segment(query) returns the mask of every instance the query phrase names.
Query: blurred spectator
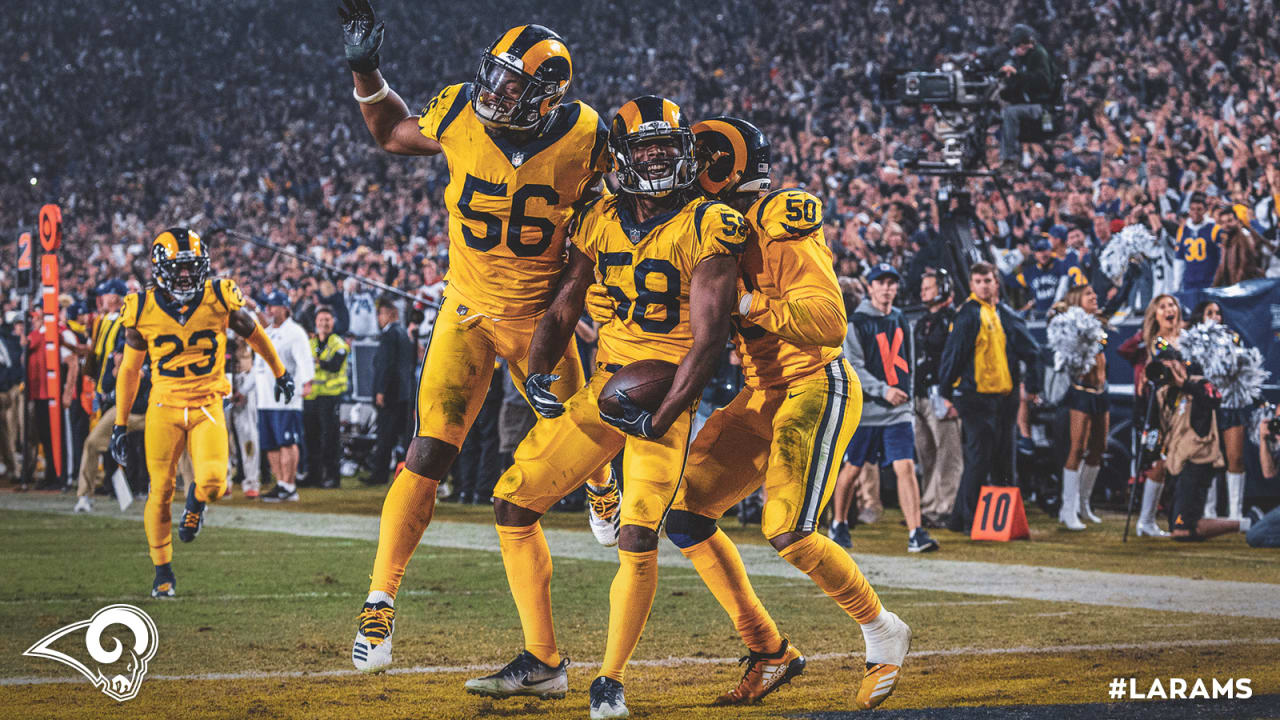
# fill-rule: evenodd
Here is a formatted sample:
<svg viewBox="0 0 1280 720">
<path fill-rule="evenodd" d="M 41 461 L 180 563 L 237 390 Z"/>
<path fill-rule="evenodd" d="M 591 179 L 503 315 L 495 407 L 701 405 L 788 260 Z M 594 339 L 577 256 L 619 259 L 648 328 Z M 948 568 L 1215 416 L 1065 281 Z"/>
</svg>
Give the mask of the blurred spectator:
<svg viewBox="0 0 1280 720">
<path fill-rule="evenodd" d="M 955 313 L 952 303 L 951 280 L 944 274 L 931 270 L 922 275 L 920 299 L 927 312 L 916 321 L 913 331 L 915 352 L 914 385 L 915 444 L 921 470 L 921 504 L 922 522 L 927 527 L 942 527 L 950 514 L 963 469 L 960 420 L 954 405 L 940 394 L 938 374 L 946 341 Z"/>
<path fill-rule="evenodd" d="M 348 387 L 348 365 L 349 345 L 335 333 L 335 312 L 330 306 L 322 305 L 315 310 L 315 334 L 309 341 L 315 369 L 310 393 L 305 396 L 303 404 L 304 435 L 307 454 L 307 483 L 311 486 L 329 489 L 340 487 L 340 466 L 342 445 L 339 433 L 339 404 Z"/>
<path fill-rule="evenodd" d="M 1188 216 L 1177 230 L 1178 259 L 1175 268 L 1175 289 L 1200 289 L 1212 286 L 1219 267 L 1221 252 L 1218 225 L 1206 213 L 1206 198 L 1203 192 L 1195 192 L 1190 197 Z"/>
<path fill-rule="evenodd" d="M 371 473 L 364 483 L 372 485 L 386 484 L 392 471 L 391 462 L 393 450 L 407 445 L 413 425 L 412 415 L 417 387 L 414 372 L 417 361 L 417 353 L 399 319 L 399 310 L 392 298 L 384 296 L 377 302 L 377 317 L 380 330 L 379 342 L 373 363 L 373 381 L 374 403 L 377 408 L 377 437 L 371 457 Z"/>
<path fill-rule="evenodd" d="M 1248 280 L 1263 277 L 1265 272 L 1261 238 L 1250 228 L 1242 222 L 1235 208 L 1228 206 L 1218 209 L 1218 224 L 1219 230 L 1217 239 L 1222 251 L 1221 262 L 1215 274 L 1213 287 L 1224 287 Z"/>
<path fill-rule="evenodd" d="M 50 418 L 50 402 L 56 406 L 60 398 L 50 392 L 46 378 L 45 327 L 42 315 L 34 310 L 31 315 L 32 327 L 27 339 L 27 394 L 34 425 L 34 440 L 44 452 L 44 478 L 35 487 L 45 490 L 60 489 L 62 482 L 55 471 Z M 33 446 L 25 456 L 21 482 L 24 486 L 30 484 L 36 465 L 36 453 Z"/>
<path fill-rule="evenodd" d="M 15 311 L 7 314 L 0 323 L 0 461 L 4 466 L 3 474 L 0 474 L 0 482 L 16 482 L 19 475 L 18 456 L 19 444 L 23 436 L 24 416 L 24 387 L 23 359 L 25 354 L 21 337 L 22 325 Z"/>
<path fill-rule="evenodd" d="M 344 282 L 343 300 L 349 316 L 349 332 L 351 336 L 358 338 L 370 338 L 379 335 L 379 326 L 376 309 L 376 295 L 363 284 L 354 278 L 347 278 Z"/>
<path fill-rule="evenodd" d="M 255 355 L 253 369 L 257 399 L 260 448 L 265 452 L 277 484 L 262 495 L 262 500 L 270 502 L 297 501 L 296 477 L 300 458 L 299 446 L 303 441 L 302 405 L 304 397 L 311 392 L 315 369 L 309 341 L 305 331 L 290 317 L 289 300 L 284 291 L 276 290 L 269 295 L 265 304 L 270 323 L 264 330 L 274 346 L 287 372 L 292 376 L 298 389 L 292 399 L 277 398 L 275 377 L 266 361 Z"/>
<path fill-rule="evenodd" d="M 259 442 L 257 396 L 256 386 L 257 378 L 253 370 L 256 355 L 247 343 L 237 337 L 232 340 L 232 357 L 230 365 L 233 391 L 228 417 L 232 447 L 230 451 L 229 473 L 240 477 L 243 494 L 246 499 L 258 499 L 261 490 L 262 458 Z"/>
</svg>

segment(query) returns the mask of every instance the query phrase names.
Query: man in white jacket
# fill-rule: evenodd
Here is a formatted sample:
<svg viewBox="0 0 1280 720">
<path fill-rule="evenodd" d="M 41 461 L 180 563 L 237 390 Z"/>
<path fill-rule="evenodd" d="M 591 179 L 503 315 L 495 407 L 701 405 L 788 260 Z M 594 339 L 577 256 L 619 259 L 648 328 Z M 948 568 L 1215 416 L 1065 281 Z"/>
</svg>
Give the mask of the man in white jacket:
<svg viewBox="0 0 1280 720">
<path fill-rule="evenodd" d="M 282 362 L 300 390 L 288 403 L 277 400 L 273 391 L 275 378 L 265 361 L 255 357 L 253 369 L 257 394 L 259 442 L 261 449 L 267 453 L 268 463 L 276 479 L 276 486 L 261 496 L 267 502 L 295 501 L 299 499 L 295 483 L 300 455 L 299 447 L 302 442 L 302 398 L 309 393 L 314 374 L 314 364 L 307 335 L 303 328 L 291 319 L 287 295 L 282 290 L 275 290 L 267 297 L 266 306 L 269 323 L 265 328 L 265 333 L 276 349 Z"/>
</svg>

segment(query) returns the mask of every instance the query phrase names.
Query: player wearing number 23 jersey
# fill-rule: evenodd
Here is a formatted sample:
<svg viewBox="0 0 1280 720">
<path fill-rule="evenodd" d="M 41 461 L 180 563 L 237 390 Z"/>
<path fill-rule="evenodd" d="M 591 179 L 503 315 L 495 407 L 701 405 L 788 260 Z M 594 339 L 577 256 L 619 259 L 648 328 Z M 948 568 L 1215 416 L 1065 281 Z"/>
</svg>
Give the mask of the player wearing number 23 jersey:
<svg viewBox="0 0 1280 720">
<path fill-rule="evenodd" d="M 419 374 L 415 431 L 405 462 L 384 500 L 377 553 L 352 652 L 353 664 L 362 671 L 377 671 L 390 664 L 395 598 L 406 567 L 433 514 L 437 485 L 446 475 L 485 399 L 498 355 L 506 359 L 517 388 L 524 385 L 530 340 L 558 285 L 564 265 L 566 231 L 572 214 L 594 195 L 607 165 L 607 131 L 595 110 L 580 101 L 561 103 L 574 73 L 569 50 L 560 36 L 539 24 L 512 27 L 485 50 L 474 81 L 446 86 L 415 116 L 377 70 L 383 29 L 367 0 L 347 0 L 342 15 L 348 58 L 365 122 L 381 147 L 393 153 L 425 156 L 443 153 L 450 173 L 443 200 L 448 213 L 449 265 L 445 289 Z M 575 350 L 566 347 L 555 364 L 556 391 L 568 396 L 583 386 L 583 372 Z M 592 481 L 604 485 L 604 472 Z"/>
<path fill-rule="evenodd" d="M 695 177 L 692 134 L 674 102 L 647 95 L 624 104 L 613 120 L 609 140 L 621 189 L 618 195 L 594 201 L 575 225 L 566 276 L 531 345 L 526 394 L 542 418 L 516 449 L 514 466 L 501 476 L 494 491 L 496 520 L 504 562 L 525 635 L 524 652 L 498 674 L 468 681 L 469 691 L 494 696 L 531 692 L 520 678 L 543 678 L 547 693 L 563 693 L 567 683 L 553 630 L 550 603 L 551 564 L 539 517 L 624 449 L 619 542 L 620 567 L 612 585 L 608 637 L 600 675 L 590 686 L 591 718 L 626 717 L 622 685 L 625 667 L 640 637 L 657 588 L 657 531 L 676 492 L 687 452 L 694 404 L 719 359 L 728 336 L 737 265 L 746 237 L 746 224 L 737 210 L 687 192 Z M 586 387 L 571 395 L 558 395 L 550 385 L 553 360 L 569 344 L 589 286 L 598 278 L 616 303 L 613 313 L 600 328 L 597 370 Z M 639 408 L 624 394 L 616 398 L 621 409 L 605 413 L 598 398 L 607 381 L 623 366 L 648 359 L 678 364 L 671 387 L 659 408 Z"/>
<path fill-rule="evenodd" d="M 127 415 L 136 395 L 142 362 L 149 357 L 152 383 L 145 420 L 145 447 L 150 489 L 144 513 L 144 525 L 156 574 L 153 597 L 174 596 L 176 583 L 171 568 L 172 549 L 170 505 L 174 493 L 176 464 L 185 449 L 191 454 L 195 477 L 187 493 L 186 509 L 179 527 L 179 539 L 190 542 L 200 530 L 205 503 L 218 500 L 224 492 L 228 458 L 228 436 L 221 400 L 232 391 L 225 369 L 227 329 L 236 330 L 268 363 L 277 379 L 277 394 L 293 395 L 292 381 L 262 328 L 243 308 L 245 301 L 234 281 L 210 277 L 209 255 L 200 236 L 185 228 L 172 228 L 161 233 L 152 244 L 152 257 L 156 287 L 126 296 L 121 314 L 126 345 L 117 383 L 117 409 Z M 113 427 L 112 453 L 122 464 L 124 423 Z"/>
</svg>

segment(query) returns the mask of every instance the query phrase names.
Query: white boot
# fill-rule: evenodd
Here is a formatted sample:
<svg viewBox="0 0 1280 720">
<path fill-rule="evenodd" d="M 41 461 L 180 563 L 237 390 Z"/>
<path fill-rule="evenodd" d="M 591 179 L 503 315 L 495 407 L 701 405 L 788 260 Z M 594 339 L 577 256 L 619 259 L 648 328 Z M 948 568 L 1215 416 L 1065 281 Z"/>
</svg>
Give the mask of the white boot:
<svg viewBox="0 0 1280 720">
<path fill-rule="evenodd" d="M 1085 525 L 1079 520 L 1078 513 L 1080 498 L 1080 471 L 1063 468 L 1063 478 L 1062 503 L 1059 515 L 1059 522 L 1065 525 L 1067 529 L 1077 531 L 1086 529 Z"/>
<path fill-rule="evenodd" d="M 1136 528 L 1137 536 L 1166 537 L 1170 534 L 1162 529 L 1157 524 L 1155 515 L 1157 503 L 1164 484 L 1147 479 L 1144 483 L 1141 513 Z"/>
<path fill-rule="evenodd" d="M 1235 520 L 1240 520 L 1243 516 L 1243 508 L 1242 508 L 1245 477 L 1245 473 L 1233 473 L 1227 472 L 1226 477 L 1229 505 L 1228 506 L 1228 519 Z"/>
<path fill-rule="evenodd" d="M 1216 476 L 1211 481 L 1208 488 L 1203 515 L 1204 518 L 1214 519 L 1218 518 L 1217 505 L 1217 496 L 1218 480 Z"/>
<path fill-rule="evenodd" d="M 1080 496 L 1079 515 L 1090 522 L 1101 523 L 1102 519 L 1092 511 L 1090 500 L 1100 470 L 1099 466 L 1084 464 L 1081 469 L 1080 482 Z"/>
</svg>

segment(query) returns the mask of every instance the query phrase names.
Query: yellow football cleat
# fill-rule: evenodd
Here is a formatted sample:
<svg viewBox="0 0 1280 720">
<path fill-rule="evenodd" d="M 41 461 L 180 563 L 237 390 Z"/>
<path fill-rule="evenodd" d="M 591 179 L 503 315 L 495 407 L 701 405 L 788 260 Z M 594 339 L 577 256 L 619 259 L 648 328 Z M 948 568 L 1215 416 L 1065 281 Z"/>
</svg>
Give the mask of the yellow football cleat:
<svg viewBox="0 0 1280 720">
<path fill-rule="evenodd" d="M 877 653 L 877 658 L 868 657 L 865 673 L 855 700 L 855 706 L 860 709 L 872 709 L 884 702 L 893 692 L 901 676 L 902 664 L 910 648 L 912 634 L 908 625 L 894 614 L 884 610 L 894 624 L 891 633 Z"/>
<path fill-rule="evenodd" d="M 732 690 L 718 697 L 713 704 L 717 706 L 747 704 L 757 702 L 803 672 L 807 662 L 801 653 L 784 638 L 782 647 L 775 653 L 767 654 L 752 652 L 739 662 L 747 662 L 747 668 L 739 684 Z"/>
</svg>

